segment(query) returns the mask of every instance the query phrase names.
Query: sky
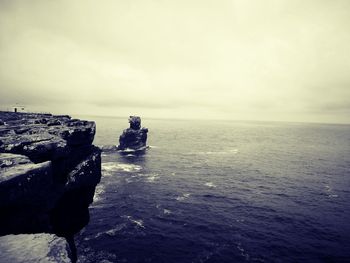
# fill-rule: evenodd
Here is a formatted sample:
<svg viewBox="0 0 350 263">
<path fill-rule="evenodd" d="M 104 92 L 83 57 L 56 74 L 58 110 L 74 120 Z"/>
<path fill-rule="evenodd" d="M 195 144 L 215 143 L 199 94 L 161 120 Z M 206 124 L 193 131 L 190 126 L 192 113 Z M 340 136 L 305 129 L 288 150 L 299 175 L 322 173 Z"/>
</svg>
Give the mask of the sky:
<svg viewBox="0 0 350 263">
<path fill-rule="evenodd" d="M 36 0 L 27 1 L 0 0 L 0 104 L 2 109 L 18 104 L 24 105 L 28 111 L 34 111 L 69 114 L 121 116 L 138 115 L 149 118 L 210 119 L 350 123 L 350 0 L 172 0 L 108 0 L 90 1 L 62 0 L 58 1 Z"/>
</svg>

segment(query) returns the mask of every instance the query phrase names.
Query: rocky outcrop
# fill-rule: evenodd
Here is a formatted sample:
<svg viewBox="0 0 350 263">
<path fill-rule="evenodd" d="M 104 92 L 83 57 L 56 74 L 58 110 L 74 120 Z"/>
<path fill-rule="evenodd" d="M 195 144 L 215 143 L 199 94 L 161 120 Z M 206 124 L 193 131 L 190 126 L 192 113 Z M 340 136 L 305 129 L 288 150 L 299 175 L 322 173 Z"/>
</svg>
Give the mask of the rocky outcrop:
<svg viewBox="0 0 350 263">
<path fill-rule="evenodd" d="M 64 115 L 56 116 L 49 114 L 35 114 L 0 112 L 0 118 L 3 123 L 0 128 L 0 235 L 28 233 L 53 233 L 66 238 L 72 244 L 74 234 L 83 228 L 89 222 L 89 215 L 88 206 L 93 200 L 95 188 L 101 177 L 101 164 L 100 149 L 92 145 L 96 128 L 94 122 L 80 120 Z"/>
<path fill-rule="evenodd" d="M 148 129 L 146 128 L 141 128 L 141 118 L 137 116 L 130 116 L 129 119 L 130 127 L 124 130 L 122 134 L 119 139 L 119 144 L 118 149 L 121 150 L 126 150 L 139 151 L 144 150 L 146 149 L 146 145 Z"/>
<path fill-rule="evenodd" d="M 67 241 L 63 238 L 58 237 L 52 234 L 23 234 L 19 235 L 9 235 L 0 237 L 0 262 L 23 263 L 23 262 L 30 263 L 42 262 L 51 263 L 67 263 L 71 262 L 71 252 Z"/>
</svg>

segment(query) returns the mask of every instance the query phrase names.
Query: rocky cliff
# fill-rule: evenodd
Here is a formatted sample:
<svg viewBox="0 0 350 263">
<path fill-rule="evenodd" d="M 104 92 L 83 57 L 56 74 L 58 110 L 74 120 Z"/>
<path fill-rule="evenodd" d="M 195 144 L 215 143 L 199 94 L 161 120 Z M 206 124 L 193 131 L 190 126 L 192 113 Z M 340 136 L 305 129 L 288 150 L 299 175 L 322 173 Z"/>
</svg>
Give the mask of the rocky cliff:
<svg viewBox="0 0 350 263">
<path fill-rule="evenodd" d="M 49 114 L 37 114 L 0 112 L 0 235 L 31 233 L 52 233 L 67 239 L 71 246 L 74 259 L 74 246 L 73 236 L 87 224 L 89 220 L 88 206 L 92 202 L 96 185 L 100 182 L 101 174 L 101 164 L 100 149 L 92 145 L 95 133 L 96 127 L 94 122 L 72 119 L 68 116 L 56 116 Z"/>
<path fill-rule="evenodd" d="M 146 145 L 148 129 L 146 128 L 141 128 L 141 118 L 138 116 L 131 116 L 130 115 L 129 120 L 130 127 L 124 130 L 122 134 L 119 139 L 119 143 L 118 150 L 142 151 L 146 149 Z"/>
</svg>

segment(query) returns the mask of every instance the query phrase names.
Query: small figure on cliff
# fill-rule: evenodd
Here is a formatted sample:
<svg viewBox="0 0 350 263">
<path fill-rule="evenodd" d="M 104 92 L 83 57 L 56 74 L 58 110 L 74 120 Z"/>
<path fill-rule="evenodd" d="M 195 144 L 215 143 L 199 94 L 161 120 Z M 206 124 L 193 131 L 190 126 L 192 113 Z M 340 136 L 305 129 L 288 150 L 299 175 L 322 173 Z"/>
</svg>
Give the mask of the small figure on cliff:
<svg viewBox="0 0 350 263">
<path fill-rule="evenodd" d="M 129 149 L 135 151 L 141 151 L 147 149 L 146 145 L 148 129 L 146 128 L 141 128 L 141 118 L 138 116 L 130 116 L 129 119 L 130 127 L 124 130 L 122 134 L 119 139 L 119 143 L 118 150 L 124 150 Z"/>
</svg>

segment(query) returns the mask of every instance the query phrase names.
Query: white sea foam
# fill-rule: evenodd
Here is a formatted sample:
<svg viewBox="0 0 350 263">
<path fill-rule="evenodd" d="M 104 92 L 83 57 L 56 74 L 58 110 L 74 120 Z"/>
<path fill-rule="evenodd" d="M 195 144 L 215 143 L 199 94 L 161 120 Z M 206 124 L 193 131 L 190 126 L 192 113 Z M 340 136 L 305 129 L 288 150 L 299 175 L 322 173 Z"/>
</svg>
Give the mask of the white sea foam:
<svg viewBox="0 0 350 263">
<path fill-rule="evenodd" d="M 130 152 L 135 152 L 135 150 L 130 148 L 127 148 L 123 150 L 119 150 L 119 152 L 130 153 L 128 152 L 132 153 Z"/>
<path fill-rule="evenodd" d="M 139 227 L 144 228 L 145 228 L 144 225 L 143 220 L 129 220 L 134 223 Z"/>
<path fill-rule="evenodd" d="M 188 193 L 186 193 L 182 195 L 177 197 L 176 200 L 179 201 L 183 201 L 189 197 L 191 195 Z"/>
<path fill-rule="evenodd" d="M 166 215 L 168 215 L 172 213 L 171 210 L 167 209 L 163 209 L 163 213 Z"/>
<path fill-rule="evenodd" d="M 113 176 L 113 171 L 106 171 L 102 169 L 102 176 L 105 177 L 109 177 Z"/>
<path fill-rule="evenodd" d="M 127 183 L 131 183 L 135 181 L 134 180 L 130 178 L 125 178 L 125 182 Z"/>
<path fill-rule="evenodd" d="M 98 184 L 95 190 L 94 196 L 93 198 L 93 202 L 96 202 L 101 200 L 102 198 L 102 196 L 105 192 L 105 188 L 103 184 Z"/>
<path fill-rule="evenodd" d="M 330 198 L 337 198 L 339 196 L 335 194 L 331 194 L 327 196 Z"/>
<path fill-rule="evenodd" d="M 107 163 L 102 163 L 102 171 L 112 172 L 117 171 L 132 172 L 136 172 L 141 170 L 142 168 L 141 166 L 133 164 L 129 164 L 112 162 L 105 162 Z"/>
<path fill-rule="evenodd" d="M 237 247 L 237 248 L 240 252 L 240 253 L 244 258 L 245 256 L 246 261 L 248 261 L 250 257 L 250 256 L 245 250 L 242 246 L 240 242 L 239 242 L 236 247 Z"/>
<path fill-rule="evenodd" d="M 87 241 L 92 239 L 94 238 L 98 238 L 103 235 L 116 236 L 118 232 L 125 228 L 127 225 L 124 223 L 120 224 L 119 224 L 115 227 L 106 231 L 100 232 L 96 234 L 93 238 L 91 237 L 85 237 L 87 238 L 83 239 Z"/>
<path fill-rule="evenodd" d="M 155 173 L 151 173 L 147 174 L 149 173 L 144 174 L 140 173 L 135 174 L 131 175 L 131 179 L 132 178 L 136 180 L 140 180 L 143 179 L 147 182 L 153 182 L 159 178 L 159 174 Z"/>
<path fill-rule="evenodd" d="M 116 226 L 116 227 L 105 232 L 107 234 L 111 236 L 115 236 L 118 232 L 126 227 L 126 225 L 127 224 L 123 223 Z"/>
<path fill-rule="evenodd" d="M 217 186 L 212 182 L 206 182 L 205 185 L 206 186 L 210 188 L 216 188 Z"/>
<path fill-rule="evenodd" d="M 139 219 L 135 219 L 131 216 L 122 216 L 123 218 L 127 218 L 130 222 L 134 223 L 137 227 L 144 228 L 145 228 L 143 221 L 144 220 Z"/>
<path fill-rule="evenodd" d="M 146 181 L 150 182 L 154 182 L 157 178 L 158 180 L 159 175 L 157 174 L 148 174 L 146 175 L 147 177 Z"/>
<path fill-rule="evenodd" d="M 328 186 L 330 185 L 325 185 L 326 193 L 327 191 L 327 196 L 330 198 L 337 198 L 338 196 L 339 195 L 332 193 L 334 192 L 332 187 Z"/>
<path fill-rule="evenodd" d="M 131 148 L 127 148 L 123 150 L 118 150 L 118 152 L 125 153 L 134 153 L 138 152 L 143 151 L 149 148 L 149 146 L 143 146 L 145 147 L 141 147 L 137 149 L 136 150 Z"/>
</svg>

